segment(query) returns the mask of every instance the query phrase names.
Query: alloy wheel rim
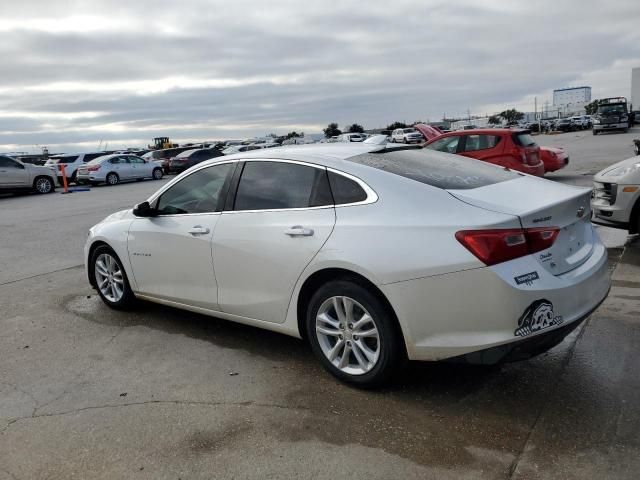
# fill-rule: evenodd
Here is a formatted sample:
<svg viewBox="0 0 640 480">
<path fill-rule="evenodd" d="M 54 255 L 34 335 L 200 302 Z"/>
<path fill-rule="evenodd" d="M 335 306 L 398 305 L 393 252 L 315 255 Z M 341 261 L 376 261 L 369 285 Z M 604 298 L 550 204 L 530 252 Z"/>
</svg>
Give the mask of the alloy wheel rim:
<svg viewBox="0 0 640 480">
<path fill-rule="evenodd" d="M 118 263 L 113 256 L 106 254 L 100 254 L 97 258 L 95 264 L 95 277 L 98 288 L 104 297 L 111 302 L 115 303 L 122 299 L 124 292 L 124 278 L 123 273 Z"/>
<path fill-rule="evenodd" d="M 154 178 L 159 179 L 162 177 L 162 172 L 159 170 L 155 170 L 154 173 Z"/>
<path fill-rule="evenodd" d="M 41 178 L 36 183 L 36 188 L 39 192 L 43 193 L 47 193 L 50 191 L 51 187 L 50 183 L 48 180 Z"/>
<path fill-rule="evenodd" d="M 321 350 L 334 367 L 345 373 L 352 375 L 361 375 L 367 373 L 377 364 L 380 354 L 380 336 L 374 319 L 362 305 L 350 297 L 342 296 L 334 296 L 324 301 L 320 307 L 316 316 L 316 334 Z"/>
<path fill-rule="evenodd" d="M 115 185 L 117 182 L 117 177 L 115 175 L 111 174 L 110 174 L 108 178 L 108 183 L 112 185 Z"/>
</svg>

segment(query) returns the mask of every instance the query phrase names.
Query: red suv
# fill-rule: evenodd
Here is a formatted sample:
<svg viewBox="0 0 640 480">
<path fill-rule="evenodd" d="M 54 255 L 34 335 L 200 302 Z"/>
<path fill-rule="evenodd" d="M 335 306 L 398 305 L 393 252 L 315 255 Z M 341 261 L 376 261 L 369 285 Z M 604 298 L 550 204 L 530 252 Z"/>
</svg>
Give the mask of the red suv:
<svg viewBox="0 0 640 480">
<path fill-rule="evenodd" d="M 446 133 L 433 139 L 426 143 L 425 148 L 436 150 L 448 153 L 455 153 L 537 176 L 543 176 L 545 171 L 544 165 L 540 157 L 540 148 L 535 142 L 529 130 L 511 129 L 474 129 Z"/>
</svg>

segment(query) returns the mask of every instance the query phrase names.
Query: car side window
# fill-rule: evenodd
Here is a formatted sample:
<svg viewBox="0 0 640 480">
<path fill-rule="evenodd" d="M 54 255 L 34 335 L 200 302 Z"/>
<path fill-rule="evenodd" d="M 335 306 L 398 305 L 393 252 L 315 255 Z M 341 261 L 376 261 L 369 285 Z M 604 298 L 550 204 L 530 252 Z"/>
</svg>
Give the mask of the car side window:
<svg viewBox="0 0 640 480">
<path fill-rule="evenodd" d="M 367 199 L 367 194 L 361 186 L 356 182 L 342 175 L 332 172 L 328 172 L 328 176 L 334 200 L 336 205 L 349 204 L 363 201 Z"/>
<path fill-rule="evenodd" d="M 467 152 L 488 149 L 495 147 L 500 141 L 500 137 L 493 135 L 479 135 L 475 134 L 473 135 L 467 135 L 465 145 L 464 151 Z"/>
<path fill-rule="evenodd" d="M 114 164 L 119 164 L 123 163 L 119 157 L 115 157 L 111 159 L 110 158 L 109 163 Z"/>
<path fill-rule="evenodd" d="M 300 208 L 306 208 L 333 204 L 327 178 L 326 169 L 284 162 L 256 161 L 249 161 L 245 165 L 238 187 L 235 201 L 234 210 L 262 210 Z"/>
<path fill-rule="evenodd" d="M 136 164 L 140 164 L 145 163 L 144 160 L 134 156 L 129 156 L 128 159 L 129 159 L 129 163 Z"/>
<path fill-rule="evenodd" d="M 0 155 L 0 167 L 3 168 L 19 168 L 19 164 L 11 159 L 6 157 L 1 157 Z"/>
<path fill-rule="evenodd" d="M 443 152 L 450 153 L 456 153 L 457 151 L 460 136 L 453 136 L 440 139 L 435 141 L 429 145 L 427 145 L 427 148 Z"/>
<path fill-rule="evenodd" d="M 198 170 L 180 181 L 163 193 L 157 201 L 156 207 L 158 215 L 167 215 L 216 212 L 221 210 L 221 197 L 225 182 L 235 163 L 225 163 Z"/>
</svg>

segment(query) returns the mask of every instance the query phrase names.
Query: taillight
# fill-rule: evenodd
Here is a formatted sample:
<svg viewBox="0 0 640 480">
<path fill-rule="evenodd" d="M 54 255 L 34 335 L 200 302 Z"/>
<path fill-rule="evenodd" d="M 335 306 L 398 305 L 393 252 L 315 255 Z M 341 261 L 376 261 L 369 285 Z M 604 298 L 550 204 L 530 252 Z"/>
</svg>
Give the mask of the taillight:
<svg viewBox="0 0 640 480">
<path fill-rule="evenodd" d="M 87 168 L 87 170 L 92 172 L 97 171 L 102 167 L 99 165 L 92 165 Z"/>
<path fill-rule="evenodd" d="M 456 239 L 481 261 L 487 265 L 493 265 L 531 254 L 551 247 L 558 235 L 560 229 L 553 227 L 546 228 L 514 229 L 472 230 L 460 231 L 456 233 Z"/>
<path fill-rule="evenodd" d="M 530 253 L 534 253 L 551 247 L 555 241 L 561 229 L 553 227 L 541 227 L 539 228 L 533 228 L 525 229 L 525 235 L 526 235 Z"/>
</svg>

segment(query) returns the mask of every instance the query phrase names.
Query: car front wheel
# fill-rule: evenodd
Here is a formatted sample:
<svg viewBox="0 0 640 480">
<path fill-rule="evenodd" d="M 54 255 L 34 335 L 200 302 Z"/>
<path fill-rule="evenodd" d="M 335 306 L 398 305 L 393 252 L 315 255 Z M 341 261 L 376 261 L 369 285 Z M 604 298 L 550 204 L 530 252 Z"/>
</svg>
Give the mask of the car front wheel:
<svg viewBox="0 0 640 480">
<path fill-rule="evenodd" d="M 405 356 L 400 334 L 393 317 L 381 300 L 365 287 L 348 280 L 336 280 L 323 285 L 313 296 L 309 305 L 306 322 L 308 336 L 314 353 L 329 372 L 343 381 L 362 387 L 374 387 L 385 383 L 403 362 Z"/>
<path fill-rule="evenodd" d="M 161 168 L 155 168 L 153 171 L 153 178 L 154 180 L 158 180 L 162 179 L 163 175 L 163 172 Z"/>
<path fill-rule="evenodd" d="M 96 289 L 105 304 L 112 308 L 121 309 L 131 306 L 135 299 L 134 295 L 130 287 L 126 273 L 120 260 L 113 250 L 105 245 L 101 245 L 95 250 L 91 258 Z"/>
<path fill-rule="evenodd" d="M 48 177 L 37 177 L 34 181 L 33 187 L 35 191 L 39 194 L 43 194 L 52 193 L 55 188 L 54 183 L 52 179 Z"/>
</svg>

